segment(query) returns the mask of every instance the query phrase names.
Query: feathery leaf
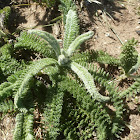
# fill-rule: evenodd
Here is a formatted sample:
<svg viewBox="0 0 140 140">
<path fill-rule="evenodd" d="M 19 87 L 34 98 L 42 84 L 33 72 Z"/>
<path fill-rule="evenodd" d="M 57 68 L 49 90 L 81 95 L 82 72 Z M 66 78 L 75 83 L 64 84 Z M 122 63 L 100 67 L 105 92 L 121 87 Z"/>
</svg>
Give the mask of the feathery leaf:
<svg viewBox="0 0 140 140">
<path fill-rule="evenodd" d="M 51 58 L 45 58 L 43 59 L 38 60 L 34 62 L 32 63 L 34 64 L 29 65 L 29 66 L 17 81 L 15 84 L 16 84 L 15 87 L 15 91 L 17 92 L 14 99 L 15 107 L 26 112 L 27 110 L 24 106 L 22 102 L 23 99 L 25 95 L 26 95 L 29 88 L 30 83 L 33 77 L 34 76 L 39 72 L 46 67 L 46 66 L 51 65 L 57 64 L 57 61 Z"/>
<path fill-rule="evenodd" d="M 97 90 L 96 86 L 95 86 L 93 77 L 91 75 L 88 71 L 88 70 L 83 67 L 80 65 L 74 62 L 71 62 L 70 68 L 71 66 L 71 68 L 78 76 L 83 82 L 87 90 L 94 99 L 100 101 L 108 101 L 109 99 L 109 97 L 102 96 Z"/>
<path fill-rule="evenodd" d="M 5 82 L 1 84 L 0 87 L 0 100 L 3 100 L 8 97 L 12 95 L 13 95 L 13 89 L 15 85 L 10 83 L 11 82 Z"/>
<path fill-rule="evenodd" d="M 59 135 L 59 131 L 60 119 L 62 110 L 63 100 L 64 93 L 58 89 L 57 89 L 53 87 L 49 89 L 48 90 L 49 94 L 47 94 L 46 99 L 44 111 L 43 116 L 44 116 L 45 126 L 46 126 L 48 135 L 47 134 L 46 139 L 51 139 L 56 140 L 57 136 Z"/>
<path fill-rule="evenodd" d="M 23 128 L 24 118 L 24 114 L 22 113 L 18 113 L 16 116 L 16 122 L 14 134 L 14 138 L 12 139 L 17 140 L 22 140 L 23 138 Z"/>
<path fill-rule="evenodd" d="M 40 37 L 47 41 L 51 46 L 54 50 L 57 56 L 57 58 L 60 54 L 60 46 L 56 39 L 49 33 L 48 33 L 44 31 L 37 30 L 33 29 L 35 30 L 28 30 L 28 33 L 33 34 L 35 34 Z"/>
<path fill-rule="evenodd" d="M 14 105 L 13 101 L 9 99 L 9 100 L 6 101 L 5 99 L 5 101 L 0 103 L 0 112 L 5 113 L 12 112 L 14 109 Z"/>
<path fill-rule="evenodd" d="M 120 55 L 120 63 L 122 68 L 124 69 L 125 73 L 126 75 L 132 67 L 133 66 L 137 63 L 138 52 L 137 51 L 134 47 L 135 45 L 136 47 L 137 42 L 134 38 L 132 39 L 127 41 L 122 47 L 122 51 Z"/>
<path fill-rule="evenodd" d="M 24 32 L 21 32 L 19 37 L 17 39 L 18 43 L 17 41 L 14 45 L 15 50 L 17 48 L 22 48 L 31 50 L 40 54 L 44 57 L 49 57 L 56 58 L 56 55 L 52 47 L 51 45 L 50 47 L 50 44 L 40 37 L 35 34 L 31 34 L 26 32 L 27 31 L 22 31 Z"/>
<path fill-rule="evenodd" d="M 65 51 L 69 48 L 70 44 L 74 41 L 78 34 L 79 30 L 78 31 L 79 28 L 77 16 L 76 11 L 70 10 L 69 11 L 67 15 L 65 28 L 64 39 L 63 43 L 63 47 Z"/>
<path fill-rule="evenodd" d="M 67 52 L 68 56 L 71 56 L 72 54 L 77 48 L 78 47 L 84 42 L 93 36 L 94 32 L 93 34 L 93 31 L 89 31 L 89 32 L 83 34 L 79 36 L 70 44 L 69 49 L 68 47 L 66 54 Z"/>
<path fill-rule="evenodd" d="M 25 127 L 25 140 L 34 140 L 33 131 L 33 130 L 34 116 L 31 114 L 26 114 L 24 118 L 25 120 L 24 119 L 25 125 L 24 123 Z"/>
</svg>

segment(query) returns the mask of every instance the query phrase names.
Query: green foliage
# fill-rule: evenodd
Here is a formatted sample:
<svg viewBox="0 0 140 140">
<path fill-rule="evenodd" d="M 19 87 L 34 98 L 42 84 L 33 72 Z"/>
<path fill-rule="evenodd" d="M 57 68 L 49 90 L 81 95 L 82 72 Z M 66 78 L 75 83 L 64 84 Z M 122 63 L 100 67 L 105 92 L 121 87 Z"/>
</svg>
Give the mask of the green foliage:
<svg viewBox="0 0 140 140">
<path fill-rule="evenodd" d="M 20 77 L 16 82 L 14 86 L 15 86 L 14 91 L 15 89 L 16 94 L 14 99 L 15 107 L 24 112 L 28 111 L 27 110 L 25 107 L 25 106 L 22 101 L 28 92 L 28 91 L 30 87 L 29 85 L 33 84 L 31 83 L 34 75 L 35 75 L 44 68 L 49 65 L 57 64 L 55 63 L 57 62 L 53 59 L 49 58 L 43 58 L 45 59 L 41 59 L 37 61 L 35 61 L 30 65 L 29 66 L 29 67 L 25 69 L 25 72 L 24 70 L 21 76 L 20 74 Z"/>
<path fill-rule="evenodd" d="M 64 105 L 61 118 L 61 131 L 64 132 L 64 137 L 65 135 L 66 139 L 84 139 L 82 140 L 86 139 L 90 139 L 94 138 L 93 132 L 95 131 L 94 123 L 91 121 L 90 117 L 83 109 L 79 108 L 79 107 L 76 103 L 76 99 L 72 97 L 72 95 L 68 93 L 64 95 Z M 80 91 L 78 87 L 78 92 L 78 93 L 83 90 L 81 90 Z M 70 80 L 66 81 L 69 82 L 69 81 Z M 72 93 L 71 90 L 70 92 Z M 64 82 L 66 82 L 65 80 Z M 73 93 L 75 93 L 74 91 Z M 69 86 L 69 83 L 68 84 Z"/>
<path fill-rule="evenodd" d="M 74 62 L 71 63 L 71 68 L 78 76 L 83 82 L 84 83 L 87 90 L 90 94 L 90 95 L 96 99 L 96 100 L 100 101 L 104 101 L 104 102 L 109 100 L 109 99 L 108 97 L 104 97 L 100 95 L 100 94 L 96 88 L 94 82 L 94 80 L 90 73 L 89 73 L 87 69 L 86 69 L 80 65 Z"/>
<path fill-rule="evenodd" d="M 60 54 L 60 47 L 58 42 L 57 41 L 51 34 L 44 31 L 34 30 L 29 30 L 28 33 L 33 34 L 35 34 L 43 39 L 48 42 L 48 44 L 52 47 L 55 52 L 57 56 L 57 58 Z"/>
<path fill-rule="evenodd" d="M 44 57 L 55 57 L 56 54 L 54 53 L 53 49 L 51 49 L 52 47 L 48 44 L 49 43 L 34 34 L 30 35 L 32 34 L 26 32 L 25 30 L 23 33 L 22 31 L 20 35 L 17 39 L 18 41 L 19 42 L 15 43 L 14 48 L 17 49 L 22 49 L 20 48 L 31 50 L 38 53 Z"/>
<path fill-rule="evenodd" d="M 14 110 L 14 105 L 13 101 L 9 99 L 9 100 L 6 101 L 5 99 L 4 102 L 1 102 L 0 107 L 0 112 L 4 113 L 11 112 Z"/>
<path fill-rule="evenodd" d="M 48 92 L 46 96 L 44 111 L 43 116 L 45 119 L 43 120 L 47 129 L 46 128 L 47 135 L 46 133 L 45 139 L 51 139 L 49 140 L 56 139 L 60 131 L 59 126 L 60 128 L 60 119 L 62 110 L 63 100 L 64 93 L 55 87 L 51 87 L 47 90 Z M 48 123 L 49 121 L 49 125 Z"/>
<path fill-rule="evenodd" d="M 25 121 L 24 119 L 25 125 L 25 129 L 24 127 L 25 131 L 25 140 L 34 140 L 34 135 L 33 128 L 34 118 L 33 114 L 26 114 L 25 118 L 24 116 Z"/>
<path fill-rule="evenodd" d="M 76 8 L 75 4 L 73 0 L 60 0 L 61 4 L 60 4 L 59 8 L 63 16 L 63 21 L 65 25 L 66 23 L 66 16 L 69 10 L 74 10 L 75 12 Z"/>
<path fill-rule="evenodd" d="M 17 140 L 22 139 L 23 135 L 23 128 L 24 118 L 24 114 L 22 113 L 20 113 L 16 115 L 16 124 L 14 134 L 14 140 Z"/>
<path fill-rule="evenodd" d="M 11 75 L 12 74 L 13 74 L 17 71 L 23 69 L 25 65 L 24 61 L 22 61 L 20 62 L 13 57 L 14 53 L 13 51 L 14 49 L 13 45 L 8 43 L 8 44 L 3 45 L 0 49 L 0 68 L 3 74 L 4 75 L 0 78 L 4 77 L 3 78 Z"/>
<path fill-rule="evenodd" d="M 11 94 L 13 90 L 14 85 L 13 85 L 9 82 L 5 82 L 1 84 L 0 87 L 0 99 L 1 101 L 6 98 L 10 96 L 11 96 Z"/>
<path fill-rule="evenodd" d="M 134 38 L 133 39 L 126 42 L 122 47 L 122 51 L 120 55 L 120 60 L 121 66 L 124 70 L 125 72 L 126 75 L 132 67 L 133 66 L 137 63 L 137 61 L 138 53 L 134 47 L 135 45 L 136 47 L 137 42 Z"/>
<path fill-rule="evenodd" d="M 137 58 L 137 63 L 133 66 L 131 68 L 128 72 L 128 75 L 130 75 L 137 71 L 140 65 L 140 53 Z"/>
<path fill-rule="evenodd" d="M 0 30 L 2 28 L 3 29 L 8 27 L 8 24 L 9 16 L 11 12 L 11 8 L 8 6 L 6 7 L 4 7 L 4 8 L 0 10 Z"/>
<path fill-rule="evenodd" d="M 137 78 L 133 84 L 127 89 L 122 92 L 121 95 L 123 98 L 126 97 L 132 97 L 133 96 L 134 97 L 140 93 L 140 78 Z"/>
<path fill-rule="evenodd" d="M 108 114 L 104 108 L 103 110 L 103 106 L 100 103 L 95 101 L 95 100 L 90 98 L 90 96 L 86 95 L 85 97 L 86 90 L 81 86 L 77 83 L 77 81 L 70 79 L 66 78 L 65 80 L 60 83 L 62 84 L 61 87 L 62 89 L 68 91 L 69 93 L 73 95 L 73 96 L 76 100 L 78 104 L 78 108 L 76 108 L 73 112 L 73 108 L 72 111 L 68 116 L 69 118 L 69 115 L 73 115 L 68 119 L 73 119 L 68 121 L 69 120 L 63 119 L 67 121 L 63 124 L 66 125 L 65 132 L 67 131 L 67 135 L 69 138 L 73 137 L 72 139 L 76 138 L 72 135 L 76 135 L 78 134 L 79 136 L 75 136 L 77 137 L 80 138 L 81 131 L 77 133 L 77 131 L 75 127 L 79 127 L 73 124 L 80 125 L 79 123 L 83 123 L 83 125 L 81 124 L 82 127 L 84 128 L 85 125 L 90 128 L 93 129 L 97 127 L 98 134 L 102 135 L 102 136 L 99 136 L 99 139 L 105 139 L 108 137 L 106 136 L 109 126 L 111 122 L 110 118 Z M 89 127 L 87 124 L 84 117 L 82 117 L 83 116 L 85 116 L 88 120 L 90 122 Z M 72 128 L 66 127 L 66 126 L 69 126 L 66 124 L 70 124 L 74 126 Z M 71 107 L 71 102 L 73 101 L 71 101 L 68 103 L 70 107 L 68 109 Z M 88 137 L 92 134 L 88 133 L 90 134 L 87 134 L 87 138 Z M 74 116 L 76 118 L 77 118 L 75 121 L 74 118 L 71 117 Z M 81 115 L 81 118 L 78 117 L 78 114 Z M 80 110 L 80 112 L 78 112 L 75 110 Z M 77 119 L 81 122 L 76 122 L 77 120 Z M 101 123 L 103 125 L 100 127 Z M 65 116 L 67 119 L 66 113 Z M 108 125 L 108 127 L 105 126 Z M 105 134 L 104 137 L 103 134 Z M 92 137 L 94 135 L 90 136 Z M 76 112 L 78 113 L 77 115 Z M 106 131 L 105 133 L 103 132 Z M 80 120 L 81 119 L 83 120 Z M 73 128 L 74 127 L 74 130 Z"/>
<path fill-rule="evenodd" d="M 9 24 L 8 20 L 9 22 L 9 17 L 11 12 L 11 8 L 8 6 L 0 10 L 0 46 L 3 45 L 4 39 L 5 41 L 8 35 L 8 30 L 7 30 L 9 25 L 7 24 Z"/>
<path fill-rule="evenodd" d="M 26 115 L 22 113 L 18 113 L 16 116 L 16 123 L 14 135 L 14 140 L 20 140 L 18 139 L 22 140 L 23 139 L 28 140 L 32 140 L 34 139 L 33 132 L 33 115 L 31 114 L 26 114 Z"/>
<path fill-rule="evenodd" d="M 114 65 L 115 67 L 115 65 L 119 66 L 120 64 L 120 63 L 119 59 L 117 59 L 102 51 L 88 50 L 90 51 L 81 52 L 83 53 L 78 52 L 74 55 L 71 57 L 71 60 L 76 62 L 79 63 L 84 61 L 85 62 L 92 62 L 92 61 L 104 64 Z"/>
<path fill-rule="evenodd" d="M 68 56 L 71 56 L 76 49 L 84 42 L 93 36 L 93 32 L 91 31 L 88 32 L 77 37 L 70 45 L 67 51 Z"/>
<path fill-rule="evenodd" d="M 63 37 L 62 47 L 51 34 L 44 31 L 35 30 L 23 31 L 14 43 L 15 44 L 6 44 L 0 48 L 0 66 L 1 74 L 3 79 L 0 86 L 0 112 L 5 113 L 14 111 L 16 114 L 16 123 L 13 140 L 31 140 L 35 139 L 33 130 L 34 122 L 34 114 L 36 109 L 41 113 L 40 120 L 42 123 L 42 135 L 44 139 L 56 140 L 57 139 L 87 140 L 97 138 L 100 140 L 108 140 L 120 139 L 120 135 L 124 131 L 125 123 L 124 113 L 126 108 L 125 103 L 125 98 L 134 92 L 135 94 L 139 93 L 140 85 L 140 80 L 138 76 L 135 81 L 128 89 L 121 91 L 118 89 L 109 73 L 106 73 L 104 69 L 95 66 L 94 62 L 118 66 L 120 66 L 125 70 L 125 74 L 132 73 L 137 70 L 140 64 L 140 59 L 136 51 L 133 47 L 136 43 L 134 39 L 126 43 L 122 48 L 122 52 L 119 59 L 113 57 L 101 51 L 88 51 L 80 53 L 81 52 L 76 50 L 79 49 L 81 44 L 93 37 L 93 32 L 91 31 L 78 36 L 79 32 L 79 23 L 77 14 L 75 10 L 74 2 L 71 0 L 60 0 L 61 4 L 61 10 L 63 14 L 64 26 L 64 39 Z M 23 61 L 22 57 L 16 57 L 16 55 L 23 51 L 24 50 L 29 54 L 32 59 L 28 60 L 30 62 Z"/>
<path fill-rule="evenodd" d="M 76 11 L 69 10 L 66 20 L 65 28 L 64 39 L 63 45 L 65 52 L 69 47 L 70 45 L 74 40 L 76 38 L 78 34 L 79 29 L 77 28 L 79 28 L 78 24 Z"/>
</svg>

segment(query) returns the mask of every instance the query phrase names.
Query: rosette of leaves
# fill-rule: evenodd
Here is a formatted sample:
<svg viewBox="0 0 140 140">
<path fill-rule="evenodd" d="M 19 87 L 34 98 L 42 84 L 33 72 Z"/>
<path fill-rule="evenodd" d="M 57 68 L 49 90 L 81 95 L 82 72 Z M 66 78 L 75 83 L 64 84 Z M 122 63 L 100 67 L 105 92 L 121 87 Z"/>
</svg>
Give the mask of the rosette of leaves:
<svg viewBox="0 0 140 140">
<path fill-rule="evenodd" d="M 102 69 L 100 70 L 95 69 L 92 63 L 91 63 L 95 54 L 94 52 L 80 53 L 76 52 L 82 43 L 89 39 L 93 36 L 93 32 L 91 31 L 78 36 L 78 21 L 76 11 L 69 10 L 66 19 L 65 29 L 63 42 L 63 46 L 61 47 L 56 39 L 49 33 L 44 31 L 36 30 L 23 31 L 17 39 L 17 41 L 14 46 L 14 51 L 25 50 L 30 50 L 38 54 L 38 58 L 31 62 L 24 68 L 16 72 L 8 77 L 6 82 L 2 83 L 0 86 L 0 99 L 1 107 L 5 111 L 9 112 L 8 108 L 15 110 L 17 114 L 16 119 L 16 123 L 14 135 L 14 140 L 25 139 L 30 140 L 34 139 L 33 129 L 34 113 L 37 106 L 39 106 L 42 112 L 43 130 L 43 138 L 52 140 L 65 138 L 68 139 L 90 139 L 94 138 L 93 131 L 97 132 L 97 136 L 99 140 L 105 140 L 108 138 L 112 139 L 119 136 L 122 130 L 123 132 L 122 121 L 123 121 L 122 117 L 124 109 L 121 98 L 119 96 L 117 90 L 111 81 L 109 75 L 105 73 Z M 106 89 L 111 95 L 101 94 L 95 85 L 95 81 L 102 87 L 106 88 Z M 109 108 L 106 103 L 110 103 L 111 102 L 116 109 L 113 116 L 109 111 Z"/>
<path fill-rule="evenodd" d="M 56 55 L 56 59 L 50 58 L 43 58 L 36 61 L 30 66 L 29 65 L 29 70 L 27 70 L 27 75 L 25 74 L 21 79 L 28 80 L 26 81 L 22 82 L 27 84 L 33 76 L 37 74 L 41 71 L 42 73 L 45 72 L 45 67 L 53 65 L 55 65 L 58 67 L 70 68 L 73 72 L 77 74 L 78 76 L 83 82 L 87 90 L 91 96 L 92 97 L 96 100 L 101 101 L 108 101 L 110 97 L 106 97 L 100 94 L 96 88 L 93 77 L 91 75 L 86 68 L 73 61 L 71 61 L 70 57 L 71 57 L 76 49 L 84 42 L 93 36 L 93 32 L 91 31 L 88 32 L 81 35 L 77 37 L 77 32 L 78 27 L 77 16 L 76 12 L 72 10 L 70 10 L 67 15 L 67 18 L 65 28 L 65 32 L 63 44 L 63 48 L 60 48 L 60 46 L 56 39 L 50 34 L 46 32 L 37 30 L 30 30 L 29 29 L 28 34 L 35 34 L 35 35 L 40 37 L 46 41 L 48 42 L 48 43 L 53 49 Z M 15 97 L 15 104 L 18 109 L 22 108 L 21 104 L 20 103 L 19 97 L 22 96 L 22 91 L 24 91 L 24 85 L 25 87 L 24 83 L 22 86 L 23 86 Z M 16 45 L 15 43 L 15 47 L 17 47 L 19 46 L 18 42 Z M 23 105 L 23 109 L 25 109 Z M 24 77 L 29 76 L 26 78 Z M 20 41 L 20 36 L 19 39 Z M 18 84 L 20 83 L 19 81 Z"/>
</svg>

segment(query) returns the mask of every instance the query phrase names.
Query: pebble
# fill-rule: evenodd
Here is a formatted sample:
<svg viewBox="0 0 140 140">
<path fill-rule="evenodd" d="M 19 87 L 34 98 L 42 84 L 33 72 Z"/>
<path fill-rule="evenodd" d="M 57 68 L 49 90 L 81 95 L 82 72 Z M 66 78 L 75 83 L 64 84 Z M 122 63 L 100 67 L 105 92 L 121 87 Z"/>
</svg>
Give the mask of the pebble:
<svg viewBox="0 0 140 140">
<path fill-rule="evenodd" d="M 140 30 L 136 30 L 136 32 L 139 36 L 140 34 Z"/>
<path fill-rule="evenodd" d="M 97 16 L 102 15 L 102 10 L 97 10 L 97 15 L 99 15 Z"/>
<path fill-rule="evenodd" d="M 105 33 L 106 38 L 107 37 L 110 37 L 110 33 Z"/>
</svg>

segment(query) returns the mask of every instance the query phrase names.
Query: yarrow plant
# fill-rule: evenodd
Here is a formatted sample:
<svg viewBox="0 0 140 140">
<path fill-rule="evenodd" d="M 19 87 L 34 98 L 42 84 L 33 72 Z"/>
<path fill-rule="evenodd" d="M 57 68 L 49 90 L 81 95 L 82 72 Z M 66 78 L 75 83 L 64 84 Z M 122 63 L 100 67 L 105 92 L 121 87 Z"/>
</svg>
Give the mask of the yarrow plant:
<svg viewBox="0 0 140 140">
<path fill-rule="evenodd" d="M 77 20 L 77 16 L 75 11 L 70 10 L 67 15 L 65 30 L 66 28 L 65 33 L 63 45 L 64 49 L 60 49 L 60 47 L 57 41 L 53 36 L 46 32 L 37 30 L 30 30 L 29 29 L 28 34 L 34 34 L 42 38 L 49 43 L 50 46 L 52 47 L 56 54 L 57 58 L 57 60 L 50 58 L 46 58 L 38 60 L 30 66 L 30 68 L 27 75 L 25 75 L 23 83 L 15 96 L 15 104 L 17 108 L 20 108 L 21 104 L 20 99 L 20 95 L 21 97 L 23 93 L 22 93 L 26 87 L 26 85 L 28 86 L 28 83 L 32 77 L 42 70 L 42 73 L 44 68 L 50 65 L 58 65 L 59 67 L 63 67 L 62 66 L 71 68 L 72 72 L 73 70 L 83 82 L 87 90 L 93 98 L 94 98 L 99 101 L 108 101 L 109 99 L 108 97 L 104 97 L 100 94 L 99 93 L 95 86 L 93 77 L 91 75 L 88 71 L 87 69 L 77 63 L 70 60 L 71 55 L 72 55 L 77 47 L 78 47 L 85 41 L 93 36 L 93 32 L 91 31 L 88 32 L 77 37 L 76 37 L 78 25 Z M 15 46 L 16 47 L 18 46 L 18 42 Z M 26 84 L 25 86 L 24 83 L 26 83 Z M 37 64 L 37 65 L 34 64 L 38 63 Z M 39 66 L 40 64 L 40 68 Z"/>
<path fill-rule="evenodd" d="M 94 35 L 94 31 L 89 31 L 83 34 L 79 35 L 79 26 L 77 13 L 72 0 L 61 0 L 63 6 L 60 8 L 63 14 L 64 30 L 64 35 L 63 42 L 59 43 L 50 33 L 38 30 L 34 30 L 22 31 L 16 41 L 1 46 L 0 51 L 0 66 L 1 76 L 0 83 L 1 81 L 0 90 L 0 113 L 14 112 L 16 116 L 16 122 L 13 139 L 16 140 L 20 140 L 24 139 L 31 140 L 35 139 L 34 124 L 36 120 L 36 111 L 39 115 L 39 117 L 42 139 L 49 139 L 53 140 L 58 139 L 87 140 L 97 138 L 100 140 L 110 140 L 119 139 L 121 134 L 125 128 L 124 113 L 126 110 L 125 100 L 129 94 L 137 95 L 140 87 L 140 79 L 138 76 L 135 81 L 128 89 L 121 91 L 116 87 L 115 82 L 111 79 L 110 75 L 101 68 L 97 68 L 94 63 L 95 62 L 106 64 L 121 66 L 127 75 L 131 71 L 136 71 L 139 66 L 139 56 L 135 52 L 132 45 L 134 41 L 130 42 L 122 47 L 122 52 L 119 59 L 113 57 L 101 51 L 95 51 L 93 50 L 84 52 L 80 52 L 79 49 L 82 43 L 89 39 Z M 133 64 L 129 67 L 128 63 L 130 59 L 128 59 L 130 55 L 133 56 Z"/>
</svg>

